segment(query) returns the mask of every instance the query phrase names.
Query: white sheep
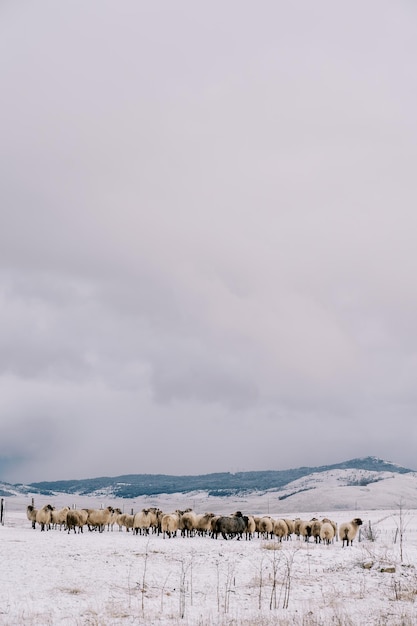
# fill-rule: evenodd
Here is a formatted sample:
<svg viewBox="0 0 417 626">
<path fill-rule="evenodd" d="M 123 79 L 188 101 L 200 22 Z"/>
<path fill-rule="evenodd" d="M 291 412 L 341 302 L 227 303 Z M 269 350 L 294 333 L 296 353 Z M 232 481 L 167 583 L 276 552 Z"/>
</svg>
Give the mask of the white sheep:
<svg viewBox="0 0 417 626">
<path fill-rule="evenodd" d="M 331 522 L 327 521 L 323 521 L 321 525 L 320 532 L 320 536 L 321 542 L 322 540 L 324 544 L 329 545 L 334 541 L 335 534 L 335 530 Z"/>
<path fill-rule="evenodd" d="M 45 526 L 49 531 L 51 522 L 51 514 L 54 508 L 51 504 L 47 504 L 37 511 L 36 516 L 36 521 L 41 527 L 41 531 L 45 531 Z"/>
<path fill-rule="evenodd" d="M 100 530 L 98 531 L 103 533 L 104 527 L 110 523 L 112 514 L 114 510 L 110 505 L 104 509 L 87 509 L 88 512 L 87 523 L 89 530 L 96 529 Z"/>
<path fill-rule="evenodd" d="M 288 536 L 288 528 L 287 524 L 284 519 L 278 519 L 273 522 L 273 532 L 280 542 Z"/>
<path fill-rule="evenodd" d="M 258 536 L 261 535 L 264 539 L 271 538 L 272 540 L 273 530 L 273 526 L 274 522 L 270 516 L 264 516 L 259 519 L 257 524 Z"/>
<path fill-rule="evenodd" d="M 119 526 L 119 530 L 121 530 L 123 526 L 126 528 L 126 532 L 129 532 L 131 528 L 132 530 L 134 527 L 134 520 L 135 516 L 131 514 L 123 513 L 118 516 L 117 521 L 117 522 Z"/>
<path fill-rule="evenodd" d="M 60 509 L 61 510 L 56 510 L 54 509 L 51 513 L 51 521 L 52 527 L 56 529 L 58 525 L 60 530 L 62 529 L 62 526 L 66 524 L 66 520 L 67 514 L 70 509 L 71 508 L 67 506 Z"/>
<path fill-rule="evenodd" d="M 160 531 L 161 524 L 161 520 L 163 513 L 164 512 L 160 509 L 155 507 L 150 507 L 149 510 L 151 518 L 150 528 L 151 528 L 154 533 L 159 533 Z"/>
<path fill-rule="evenodd" d="M 300 527 L 302 520 L 299 518 L 297 518 L 293 520 L 294 524 L 294 533 L 297 537 L 298 539 L 300 536 Z"/>
<path fill-rule="evenodd" d="M 149 534 L 149 531 L 153 517 L 149 509 L 143 509 L 134 515 L 133 528 L 133 532 L 136 534 Z"/>
<path fill-rule="evenodd" d="M 211 518 L 210 523 L 210 532 L 209 530 L 210 535 L 214 538 L 215 535 L 214 535 L 216 527 L 217 520 L 222 516 L 218 515 L 213 515 L 215 516 Z"/>
<path fill-rule="evenodd" d="M 323 518 L 322 521 L 322 523 L 329 523 L 332 525 L 336 539 L 337 541 L 338 535 L 338 529 L 337 524 L 335 521 L 328 518 Z"/>
<path fill-rule="evenodd" d="M 246 539 L 252 539 L 254 535 L 256 529 L 256 525 L 254 517 L 251 515 L 247 515 L 248 519 L 246 535 Z"/>
<path fill-rule="evenodd" d="M 342 542 L 342 547 L 344 547 L 346 541 L 346 546 L 353 545 L 353 541 L 356 536 L 359 526 L 363 524 L 362 520 L 359 518 L 355 518 L 350 522 L 346 522 L 341 524 L 339 530 L 339 537 Z"/>
<path fill-rule="evenodd" d="M 122 513 L 121 509 L 119 508 L 114 508 L 108 525 L 108 530 L 114 531 L 113 530 L 114 524 L 117 523 L 118 523 L 118 518 Z"/>
<path fill-rule="evenodd" d="M 296 533 L 295 532 L 295 524 L 294 520 L 284 518 L 285 523 L 287 524 L 288 530 L 288 534 L 287 539 L 290 539 L 292 534 Z"/>
<path fill-rule="evenodd" d="M 174 512 L 174 513 L 162 515 L 161 522 L 161 530 L 163 534 L 164 539 L 167 534 L 169 538 L 177 535 L 179 524 L 179 518 L 180 516 L 178 512 Z"/>
<path fill-rule="evenodd" d="M 313 518 L 311 521 L 311 535 L 314 539 L 315 543 L 319 543 L 321 540 L 320 533 L 322 522 L 317 519 Z"/>
<path fill-rule="evenodd" d="M 211 520 L 215 517 L 215 514 L 211 512 L 205 512 L 207 513 L 197 515 L 196 525 L 196 529 L 198 534 L 203 536 L 209 534 L 212 530 Z"/>
</svg>

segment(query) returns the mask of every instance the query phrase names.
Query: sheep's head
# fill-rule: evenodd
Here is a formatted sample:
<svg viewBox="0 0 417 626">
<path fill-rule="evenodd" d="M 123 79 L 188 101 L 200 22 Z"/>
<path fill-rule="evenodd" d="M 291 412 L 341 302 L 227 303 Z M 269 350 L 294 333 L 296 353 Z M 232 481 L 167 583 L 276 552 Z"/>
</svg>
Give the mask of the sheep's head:
<svg viewBox="0 0 417 626">
<path fill-rule="evenodd" d="M 360 518 L 356 518 L 352 521 L 356 524 L 355 525 L 359 526 L 363 524 L 362 520 Z"/>
</svg>

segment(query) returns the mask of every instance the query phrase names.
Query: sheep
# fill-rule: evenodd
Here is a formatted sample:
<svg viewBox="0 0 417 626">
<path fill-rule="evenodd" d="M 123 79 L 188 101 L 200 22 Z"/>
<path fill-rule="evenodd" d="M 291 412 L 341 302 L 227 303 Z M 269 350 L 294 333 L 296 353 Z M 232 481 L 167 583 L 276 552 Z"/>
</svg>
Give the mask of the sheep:
<svg viewBox="0 0 417 626">
<path fill-rule="evenodd" d="M 183 519 L 184 514 L 189 512 L 192 510 L 190 509 L 186 509 L 185 511 L 177 510 L 174 512 L 178 514 L 178 528 L 181 532 L 181 536 L 184 536 L 185 532 L 185 527 Z"/>
<path fill-rule="evenodd" d="M 210 519 L 210 529 L 209 533 L 212 538 L 213 538 L 215 531 L 216 524 L 217 520 L 221 517 L 220 515 L 216 515 Z"/>
<path fill-rule="evenodd" d="M 121 509 L 115 509 L 114 514 L 114 523 L 116 523 L 119 527 L 119 532 L 121 532 L 123 527 L 122 521 L 122 517 L 124 514 L 119 510 Z"/>
<path fill-rule="evenodd" d="M 75 534 L 78 527 L 78 533 L 83 532 L 83 526 L 86 524 L 88 516 L 88 512 L 85 508 L 81 510 L 68 510 L 66 517 L 66 526 L 68 530 L 68 535 L 73 528 Z"/>
<path fill-rule="evenodd" d="M 284 519 L 276 519 L 278 520 L 274 520 L 273 527 L 273 533 L 277 538 L 278 536 L 279 541 L 282 542 L 283 538 L 287 538 L 288 534 L 288 527 Z"/>
<path fill-rule="evenodd" d="M 333 525 L 328 521 L 323 521 L 321 525 L 320 532 L 320 538 L 323 542 L 324 544 L 329 545 L 334 542 L 333 541 L 335 536 L 335 531 Z"/>
<path fill-rule="evenodd" d="M 66 524 L 66 521 L 67 513 L 70 509 L 71 508 L 67 506 L 65 507 L 64 507 L 59 510 L 53 510 L 51 513 L 51 521 L 52 527 L 56 529 L 59 524 L 59 529 L 62 530 L 62 526 Z"/>
<path fill-rule="evenodd" d="M 256 527 L 255 520 L 253 516 L 252 515 L 248 515 L 248 520 L 246 534 L 246 539 L 252 540 L 251 539 L 253 538 Z"/>
<path fill-rule="evenodd" d="M 258 526 L 258 536 L 261 535 L 264 539 L 271 538 L 272 540 L 273 530 L 273 521 L 271 517 L 269 516 L 264 516 L 259 519 Z"/>
<path fill-rule="evenodd" d="M 210 512 L 206 512 L 205 514 L 201 514 L 197 515 L 197 523 L 196 527 L 198 535 L 205 535 L 209 534 L 212 529 L 211 525 L 211 521 L 215 514 Z"/>
<path fill-rule="evenodd" d="M 314 518 L 311 521 L 311 536 L 315 539 L 315 543 L 319 543 L 321 540 L 320 533 L 322 522 Z"/>
<path fill-rule="evenodd" d="M 328 518 L 323 518 L 322 521 L 322 523 L 329 523 L 332 525 L 336 539 L 337 541 L 338 535 L 338 529 L 337 524 L 335 521 L 331 520 Z"/>
<path fill-rule="evenodd" d="M 301 520 L 299 526 L 299 533 L 300 537 L 303 537 L 306 542 L 308 542 L 311 535 L 312 523 L 314 522 L 310 521 Z"/>
<path fill-rule="evenodd" d="M 177 535 L 179 524 L 179 518 L 180 516 L 178 512 L 175 512 L 171 514 L 166 514 L 162 515 L 161 522 L 161 530 L 163 534 L 163 538 L 165 539 L 167 534 L 169 538 Z"/>
<path fill-rule="evenodd" d="M 300 526 L 302 521 L 300 518 L 296 518 L 295 520 L 294 518 L 294 534 L 298 537 L 296 538 L 300 538 Z"/>
<path fill-rule="evenodd" d="M 119 525 L 119 529 L 121 530 L 123 526 L 126 528 L 126 532 L 130 532 L 131 531 L 129 530 L 134 528 L 134 520 L 135 516 L 131 514 L 123 513 L 117 517 L 117 522 Z"/>
<path fill-rule="evenodd" d="M 189 537 L 194 536 L 197 529 L 197 516 L 195 512 L 191 510 L 189 510 L 183 513 L 182 520 L 183 527 L 182 534 L 185 536 Z"/>
<path fill-rule="evenodd" d="M 36 521 L 41 527 L 41 531 L 45 531 L 45 526 L 49 531 L 51 523 L 51 513 L 54 508 L 51 504 L 47 504 L 37 511 L 36 517 Z"/>
<path fill-rule="evenodd" d="M 243 516 L 239 511 L 240 515 L 236 514 L 233 516 L 221 516 L 217 519 L 214 530 L 213 534 L 213 538 L 217 538 L 220 532 L 222 536 L 225 540 L 237 536 L 238 541 L 242 537 L 243 533 L 247 531 L 248 520 L 247 516 Z"/>
<path fill-rule="evenodd" d="M 103 532 L 106 525 L 110 523 L 111 517 L 114 510 L 110 505 L 104 509 L 87 509 L 88 511 L 87 524 L 90 531 L 98 528 L 99 532 Z"/>
<path fill-rule="evenodd" d="M 341 524 L 339 530 L 339 537 L 342 542 L 342 549 L 346 543 L 347 546 L 353 546 L 353 541 L 356 536 L 359 526 L 363 524 L 362 520 L 359 518 L 355 518 L 350 522 L 346 522 Z"/>
<path fill-rule="evenodd" d="M 149 530 L 151 526 L 152 515 L 149 509 L 143 509 L 134 515 L 133 528 L 133 532 L 136 534 L 149 534 Z"/>
<path fill-rule="evenodd" d="M 108 531 L 109 531 L 111 527 L 111 531 L 113 531 L 114 524 L 117 523 L 118 523 L 118 518 L 122 513 L 121 509 L 119 508 L 114 508 L 110 520 L 108 524 Z"/>
<path fill-rule="evenodd" d="M 33 530 L 34 528 L 35 530 L 36 524 L 37 509 L 35 509 L 33 505 L 28 505 L 27 508 L 26 512 L 28 520 L 31 522 Z"/>
<path fill-rule="evenodd" d="M 150 507 L 152 508 L 149 508 L 150 516 L 151 520 L 150 527 L 154 533 L 159 533 L 161 529 L 161 520 L 163 513 L 163 511 L 158 508 L 154 507 Z"/>
<path fill-rule="evenodd" d="M 255 518 L 251 515 L 247 515 L 247 520 L 245 532 L 245 539 L 247 540 L 251 540 L 256 529 Z M 236 512 L 231 515 L 234 517 L 242 517 L 242 514 L 240 510 Z"/>
<path fill-rule="evenodd" d="M 294 520 L 284 518 L 285 523 L 286 523 L 288 528 L 288 532 L 287 539 L 291 539 L 291 535 L 295 533 L 295 524 Z"/>
</svg>

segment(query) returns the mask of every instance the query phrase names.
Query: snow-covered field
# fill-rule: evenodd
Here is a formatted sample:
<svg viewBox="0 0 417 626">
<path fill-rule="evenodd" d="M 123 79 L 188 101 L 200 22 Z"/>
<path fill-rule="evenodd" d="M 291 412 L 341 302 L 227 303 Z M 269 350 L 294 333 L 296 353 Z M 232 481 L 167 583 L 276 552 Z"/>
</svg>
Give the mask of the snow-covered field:
<svg viewBox="0 0 417 626">
<path fill-rule="evenodd" d="M 315 511 L 315 517 L 327 516 L 339 523 L 360 515 L 364 522 L 364 531 L 352 547 L 342 549 L 340 541 L 329 546 L 302 542 L 294 538 L 282 543 L 258 538 L 248 541 L 213 539 L 206 537 L 164 539 L 158 535 L 143 536 L 117 531 L 72 533 L 56 530 L 45 532 L 32 528 L 26 517 L 28 497 L 7 498 L 4 525 L 0 527 L 0 625 L 79 625 L 176 624 L 208 626 L 218 625 L 243 626 L 255 625 L 338 626 L 409 626 L 417 624 L 417 511 L 404 508 L 388 510 Z M 230 500 L 225 505 L 230 513 L 238 508 L 245 513 L 252 513 L 249 507 L 243 510 L 242 503 Z M 85 498 L 77 500 L 77 506 L 97 507 L 97 501 L 90 502 Z M 63 503 L 37 496 L 39 507 L 47 501 L 60 507 Z M 365 538 L 370 523 L 375 536 L 375 542 Z M 163 510 L 169 512 L 177 507 L 171 499 Z M 310 520 L 313 514 L 300 511 L 297 516 Z M 105 504 L 121 505 L 108 500 Z"/>
</svg>

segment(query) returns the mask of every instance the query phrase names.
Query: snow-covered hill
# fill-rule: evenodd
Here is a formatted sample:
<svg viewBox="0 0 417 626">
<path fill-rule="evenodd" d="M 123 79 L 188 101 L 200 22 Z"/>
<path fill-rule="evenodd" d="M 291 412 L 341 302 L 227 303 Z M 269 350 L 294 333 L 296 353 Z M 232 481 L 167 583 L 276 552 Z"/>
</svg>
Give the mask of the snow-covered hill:
<svg viewBox="0 0 417 626">
<path fill-rule="evenodd" d="M 379 472 L 348 469 L 314 473 L 289 483 L 283 489 L 255 490 L 227 497 L 213 496 L 204 491 L 151 495 L 147 495 L 128 500 L 114 497 L 111 490 L 99 490 L 88 495 L 72 494 L 57 492 L 41 495 L 36 493 L 12 491 L 8 494 L 3 490 L 4 495 L 10 495 L 8 506 L 14 508 L 19 503 L 25 502 L 34 497 L 37 505 L 52 501 L 56 506 L 73 504 L 84 506 L 92 502 L 103 504 L 112 503 L 127 511 L 132 509 L 136 511 L 149 506 L 156 506 L 166 511 L 191 508 L 199 512 L 211 511 L 222 514 L 239 509 L 247 513 L 279 515 L 286 513 L 293 515 L 303 512 L 320 512 L 340 510 L 363 510 L 396 509 L 401 504 L 408 509 L 417 509 L 417 472 L 402 474 L 394 472 Z"/>
</svg>

